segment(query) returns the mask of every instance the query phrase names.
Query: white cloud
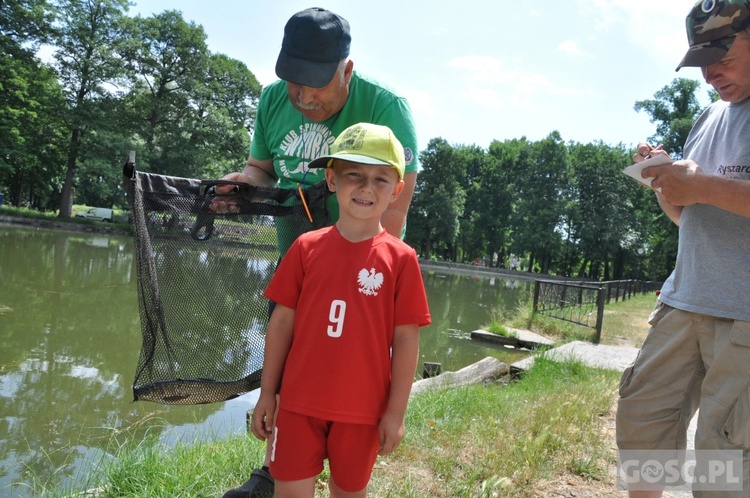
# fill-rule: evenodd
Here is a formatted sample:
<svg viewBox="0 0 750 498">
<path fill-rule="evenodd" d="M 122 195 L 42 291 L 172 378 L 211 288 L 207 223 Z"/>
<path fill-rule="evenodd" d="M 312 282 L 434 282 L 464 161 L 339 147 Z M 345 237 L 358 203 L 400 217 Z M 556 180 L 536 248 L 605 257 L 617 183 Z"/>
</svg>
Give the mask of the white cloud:
<svg viewBox="0 0 750 498">
<path fill-rule="evenodd" d="M 557 45 L 556 50 L 570 56 L 579 57 L 583 55 L 583 52 L 578 45 L 574 40 L 565 40 Z"/>
<path fill-rule="evenodd" d="M 414 114 L 420 114 L 432 117 L 438 115 L 437 109 L 429 92 L 421 90 L 409 89 L 405 89 L 402 93 L 407 100 Z"/>
<path fill-rule="evenodd" d="M 656 59 L 665 61 L 667 65 L 677 64 L 687 48 L 687 40 L 685 32 L 685 18 L 695 2 L 687 0 L 577 0 L 582 12 L 594 17 L 593 23 L 598 31 L 622 31 L 633 45 L 644 49 Z"/>
<path fill-rule="evenodd" d="M 512 69 L 506 69 L 503 61 L 497 58 L 486 56 L 467 56 L 450 60 L 448 66 L 459 71 L 458 80 L 463 82 L 464 89 L 461 93 L 467 101 L 478 103 L 486 107 L 499 108 L 522 97 L 549 95 L 562 96 L 579 95 L 592 93 L 588 90 L 564 86 L 554 81 L 548 76 L 539 72 L 525 70 L 517 66 Z"/>
<path fill-rule="evenodd" d="M 257 68 L 253 70 L 253 73 L 260 84 L 264 87 L 272 83 L 278 79 L 275 73 L 275 69 Z"/>
<path fill-rule="evenodd" d="M 498 89 L 484 87 L 470 86 L 464 90 L 463 95 L 467 101 L 477 104 L 486 109 L 501 109 L 506 107 L 506 103 L 509 99 L 510 95 Z"/>
</svg>

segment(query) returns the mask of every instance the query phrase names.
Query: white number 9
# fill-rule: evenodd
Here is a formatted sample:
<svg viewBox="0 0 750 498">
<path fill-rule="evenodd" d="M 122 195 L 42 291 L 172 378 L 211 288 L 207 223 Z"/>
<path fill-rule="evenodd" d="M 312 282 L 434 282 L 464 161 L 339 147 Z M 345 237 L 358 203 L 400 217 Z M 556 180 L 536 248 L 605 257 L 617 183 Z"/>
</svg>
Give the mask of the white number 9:
<svg viewBox="0 0 750 498">
<path fill-rule="evenodd" d="M 345 301 L 339 300 L 332 301 L 329 313 L 329 320 L 332 324 L 327 326 L 327 335 L 336 339 L 342 335 L 344 321 L 346 309 L 346 305 Z"/>
</svg>

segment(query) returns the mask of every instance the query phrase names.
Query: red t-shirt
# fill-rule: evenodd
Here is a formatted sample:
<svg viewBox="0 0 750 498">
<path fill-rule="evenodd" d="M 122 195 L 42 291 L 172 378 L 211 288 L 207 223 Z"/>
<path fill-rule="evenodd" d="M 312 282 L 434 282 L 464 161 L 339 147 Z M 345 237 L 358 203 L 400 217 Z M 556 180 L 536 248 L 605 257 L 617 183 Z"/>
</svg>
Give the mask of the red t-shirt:
<svg viewBox="0 0 750 498">
<path fill-rule="evenodd" d="M 265 292 L 266 297 L 296 311 L 292 344 L 283 372 L 280 406 L 284 409 L 326 420 L 365 424 L 378 424 L 386 408 L 390 388 L 391 350 L 395 326 L 413 324 L 424 326 L 431 321 L 421 272 L 415 251 L 408 245 L 384 231 L 368 241 L 353 243 L 343 238 L 334 226 L 303 234 L 293 244 L 283 259 Z"/>
</svg>

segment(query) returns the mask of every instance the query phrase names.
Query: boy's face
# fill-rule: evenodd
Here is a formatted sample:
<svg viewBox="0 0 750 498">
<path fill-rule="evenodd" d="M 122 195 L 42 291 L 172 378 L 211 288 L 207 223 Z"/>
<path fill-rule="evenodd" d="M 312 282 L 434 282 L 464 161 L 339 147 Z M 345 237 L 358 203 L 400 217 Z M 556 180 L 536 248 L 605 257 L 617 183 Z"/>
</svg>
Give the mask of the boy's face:
<svg viewBox="0 0 750 498">
<path fill-rule="evenodd" d="M 329 189 L 336 193 L 341 214 L 345 213 L 357 219 L 379 219 L 390 203 L 394 201 L 400 193 L 404 185 L 403 181 L 399 180 L 397 171 L 389 166 L 363 164 L 340 160 L 334 160 L 332 167 L 326 168 L 325 173 Z"/>
</svg>

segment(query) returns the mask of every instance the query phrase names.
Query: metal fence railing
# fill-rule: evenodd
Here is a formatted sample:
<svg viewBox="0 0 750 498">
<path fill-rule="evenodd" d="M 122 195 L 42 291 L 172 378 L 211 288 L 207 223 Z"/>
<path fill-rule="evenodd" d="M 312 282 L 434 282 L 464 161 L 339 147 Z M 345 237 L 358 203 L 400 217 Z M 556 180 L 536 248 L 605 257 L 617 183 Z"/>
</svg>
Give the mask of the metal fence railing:
<svg viewBox="0 0 750 498">
<path fill-rule="evenodd" d="M 619 280 L 603 282 L 601 283 L 606 286 L 606 302 L 610 303 L 614 298 L 614 302 L 618 302 L 618 300 L 624 300 L 629 298 L 636 294 L 641 294 L 649 292 L 654 292 L 660 289 L 662 285 L 661 282 L 634 280 Z"/>
<path fill-rule="evenodd" d="M 623 280 L 603 282 L 578 282 L 546 280 L 535 280 L 534 293 L 533 312 L 546 316 L 562 320 L 594 329 L 595 333 L 594 343 L 600 343 L 605 303 L 627 299 L 636 294 L 654 291 L 660 289 L 661 283 L 630 280 Z"/>
</svg>

